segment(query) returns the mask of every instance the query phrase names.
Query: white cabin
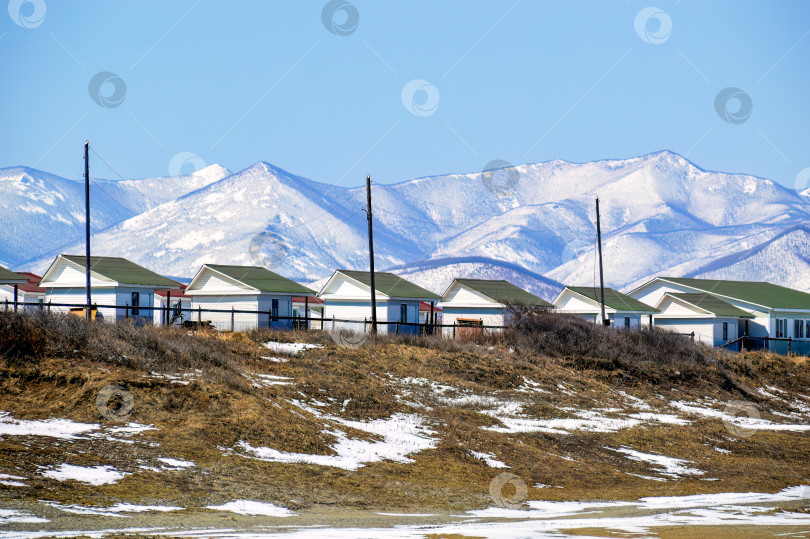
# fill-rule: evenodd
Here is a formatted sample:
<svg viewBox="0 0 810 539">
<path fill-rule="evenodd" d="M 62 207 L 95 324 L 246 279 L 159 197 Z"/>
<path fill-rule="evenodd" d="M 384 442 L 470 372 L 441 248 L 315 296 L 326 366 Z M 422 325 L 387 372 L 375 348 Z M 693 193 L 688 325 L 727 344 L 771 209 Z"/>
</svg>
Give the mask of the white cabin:
<svg viewBox="0 0 810 539">
<path fill-rule="evenodd" d="M 23 272 L 17 273 L 27 279 L 27 283 L 0 285 L 0 309 L 5 309 L 9 310 L 13 309 L 15 298 L 15 287 L 16 289 L 16 299 L 18 308 L 28 311 L 32 311 L 41 309 L 45 301 L 45 290 L 37 285 L 42 277 L 33 273 Z"/>
<path fill-rule="evenodd" d="M 344 329 L 356 332 L 366 332 L 370 330 L 371 320 L 371 296 L 370 273 L 361 271 L 336 270 L 317 295 L 324 301 L 325 330 Z M 441 297 L 391 273 L 375 273 L 375 296 L 378 334 L 398 333 L 419 334 L 419 301 L 436 302 Z"/>
<path fill-rule="evenodd" d="M 462 279 L 454 279 L 443 295 L 439 305 L 443 311 L 443 324 L 459 327 L 443 327 L 443 334 L 446 338 L 461 334 L 484 333 L 497 333 L 503 330 L 496 328 L 490 328 L 486 326 L 507 326 L 511 320 L 510 305 L 518 305 L 551 309 L 554 305 L 504 280 Z"/>
<path fill-rule="evenodd" d="M 2 302 L 1 308 L 9 310 L 13 310 L 16 302 L 18 308 L 23 299 L 20 288 L 29 281 L 28 277 L 22 274 L 13 272 L 1 266 L 0 267 L 0 302 Z"/>
<path fill-rule="evenodd" d="M 653 316 L 655 326 L 668 329 L 675 332 L 692 336 L 695 341 L 711 346 L 720 346 L 734 341 L 741 335 L 746 320 L 753 319 L 753 315 L 726 302 L 721 299 L 706 293 L 685 293 L 667 292 L 656 306 L 660 312 Z M 735 344 L 728 347 L 733 350 L 738 350 L 739 346 Z"/>
<path fill-rule="evenodd" d="M 314 296 L 314 291 L 296 282 L 270 271 L 264 267 L 206 264 L 200 268 L 184 292 L 191 297 L 192 310 L 191 321 L 209 321 L 219 330 L 241 331 L 259 328 L 291 329 L 293 325 L 293 296 Z"/>
<path fill-rule="evenodd" d="M 657 277 L 629 293 L 633 297 L 643 302 L 657 304 L 669 293 L 705 293 L 715 297 L 746 313 L 751 317 L 739 317 L 739 336 L 747 336 L 745 347 L 767 348 L 782 353 L 788 352 L 788 342 L 770 339 L 792 339 L 790 350 L 795 353 L 810 354 L 810 294 L 765 282 L 730 281 L 686 278 Z"/>
<path fill-rule="evenodd" d="M 141 323 L 151 323 L 153 319 L 154 290 L 179 290 L 180 283 L 164 277 L 123 258 L 92 256 L 90 262 L 90 278 L 91 302 L 98 307 L 97 318 L 111 321 L 132 318 Z M 45 288 L 45 301 L 53 312 L 81 312 L 86 303 L 86 260 L 84 256 L 72 255 L 59 255 L 44 274 L 38 286 Z"/>
<path fill-rule="evenodd" d="M 651 316 L 658 312 L 656 308 L 610 288 L 604 288 L 605 315 L 612 327 L 622 329 L 636 329 L 644 325 L 648 325 Z M 598 324 L 601 318 L 601 291 L 599 287 L 582 287 L 566 286 L 553 302 L 556 313 L 568 314 L 581 317 Z"/>
</svg>

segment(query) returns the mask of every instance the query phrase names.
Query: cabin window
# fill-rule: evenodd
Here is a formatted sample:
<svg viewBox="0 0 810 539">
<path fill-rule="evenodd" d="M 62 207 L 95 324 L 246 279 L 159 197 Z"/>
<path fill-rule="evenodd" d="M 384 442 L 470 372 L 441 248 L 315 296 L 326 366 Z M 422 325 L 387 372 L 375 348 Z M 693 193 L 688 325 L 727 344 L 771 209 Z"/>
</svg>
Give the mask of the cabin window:
<svg viewBox="0 0 810 539">
<path fill-rule="evenodd" d="M 787 319 L 776 319 L 776 338 L 787 338 Z"/>
<path fill-rule="evenodd" d="M 271 300 L 271 315 L 272 321 L 278 321 L 279 319 L 279 301 L 276 297 Z"/>
<path fill-rule="evenodd" d="M 139 316 L 140 293 L 138 292 L 132 292 L 131 294 L 132 316 Z"/>
<path fill-rule="evenodd" d="M 408 323 L 407 316 L 407 304 L 404 303 L 400 305 L 400 321 L 404 323 Z"/>
<path fill-rule="evenodd" d="M 625 316 L 624 319 L 624 327 L 626 328 L 630 328 L 631 319 L 629 316 Z"/>
<path fill-rule="evenodd" d="M 722 325 L 722 340 L 724 341 L 728 341 L 728 322 L 723 322 Z"/>
<path fill-rule="evenodd" d="M 466 327 L 479 327 L 483 326 L 483 321 L 480 319 L 463 319 L 459 318 L 457 321 L 459 326 Z"/>
<path fill-rule="evenodd" d="M 794 338 L 804 338 L 805 334 L 804 333 L 804 320 L 794 320 Z"/>
</svg>

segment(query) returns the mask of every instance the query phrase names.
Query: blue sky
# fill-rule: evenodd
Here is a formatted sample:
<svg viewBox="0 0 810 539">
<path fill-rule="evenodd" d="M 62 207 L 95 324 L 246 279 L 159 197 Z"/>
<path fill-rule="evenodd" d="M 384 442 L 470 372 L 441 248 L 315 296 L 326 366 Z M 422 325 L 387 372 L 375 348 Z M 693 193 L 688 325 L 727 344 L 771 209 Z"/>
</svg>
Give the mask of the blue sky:
<svg viewBox="0 0 810 539">
<path fill-rule="evenodd" d="M 368 172 L 381 183 L 435 174 L 478 171 L 496 159 L 518 164 L 561 158 L 575 162 L 636 156 L 663 149 L 679 152 L 706 169 L 756 174 L 792 187 L 810 163 L 810 1 L 642 1 L 419 1 L 322 0 L 78 2 L 10 0 L 8 15 L 0 16 L 0 104 L 4 128 L 0 132 L 0 166 L 27 165 L 75 179 L 82 175 L 81 147 L 85 138 L 124 178 L 168 175 L 173 156 L 185 151 L 200 156 L 179 167 L 186 173 L 202 163 L 218 163 L 236 171 L 262 160 L 317 181 L 359 186 Z M 112 178 L 116 175 L 96 159 L 92 175 Z M 730 99 L 716 107 L 716 96 L 731 86 Z M 98 72 L 103 83 L 88 87 Z M 750 111 L 737 109 L 750 97 Z"/>
</svg>

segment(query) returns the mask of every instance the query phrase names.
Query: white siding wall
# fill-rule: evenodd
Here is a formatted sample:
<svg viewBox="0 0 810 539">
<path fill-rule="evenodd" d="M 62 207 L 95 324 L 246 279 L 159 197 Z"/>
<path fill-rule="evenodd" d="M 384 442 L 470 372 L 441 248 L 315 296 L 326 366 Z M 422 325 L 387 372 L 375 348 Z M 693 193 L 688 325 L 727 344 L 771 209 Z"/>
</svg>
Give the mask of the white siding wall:
<svg viewBox="0 0 810 539">
<path fill-rule="evenodd" d="M 331 330 L 333 327 L 337 329 L 346 329 L 357 332 L 363 331 L 368 327 L 362 323 L 366 319 L 369 323 L 371 319 L 371 310 L 370 301 L 342 301 L 326 299 L 324 306 L 324 324 L 326 330 Z M 388 303 L 377 301 L 377 318 L 378 322 L 389 321 Z M 332 322 L 333 317 L 334 319 L 355 320 L 360 323 L 350 323 Z M 382 334 L 387 332 L 387 325 L 379 325 L 378 332 Z"/>
<path fill-rule="evenodd" d="M 500 308 L 451 307 L 445 306 L 443 316 L 443 323 L 450 325 L 457 323 L 458 319 L 466 319 L 481 320 L 484 326 L 492 325 L 495 326 L 505 325 L 504 314 L 504 309 Z M 443 328 L 443 336 L 447 338 L 451 338 L 453 334 L 453 327 L 448 328 Z"/>
<path fill-rule="evenodd" d="M 0 286 L 0 309 L 8 308 L 8 310 L 12 310 L 14 299 L 13 286 L 9 285 Z M 28 293 L 18 290 L 18 308 L 22 309 L 23 308 L 20 304 L 24 303 L 29 304 L 37 304 L 41 301 L 44 301 L 45 295 L 42 293 Z M 30 311 L 34 311 L 39 308 L 35 305 L 26 305 L 25 310 Z"/>
<path fill-rule="evenodd" d="M 554 312 L 558 312 L 591 313 L 598 314 L 602 311 L 599 303 L 588 300 L 579 295 L 565 289 L 555 302 L 554 305 L 555 307 Z M 606 307 L 606 314 L 613 311 Z"/>
<path fill-rule="evenodd" d="M 238 296 L 234 295 L 206 296 L 201 296 L 190 294 L 192 298 L 192 310 L 202 309 L 201 317 L 202 321 L 210 321 L 217 330 L 231 330 L 231 312 L 204 312 L 208 309 L 231 311 L 230 309 L 255 311 L 259 309 L 259 301 L 257 295 L 250 295 Z M 255 314 L 233 313 L 233 330 L 240 331 L 254 329 L 259 326 L 259 317 Z M 191 315 L 193 321 L 197 321 L 199 313 L 195 312 Z M 267 316 L 265 314 L 264 319 L 265 328 Z"/>
<path fill-rule="evenodd" d="M 55 303 L 83 305 L 86 301 L 86 295 L 85 288 L 77 288 L 48 288 L 46 294 L 45 303 L 51 302 Z M 92 295 L 91 301 L 96 305 L 99 305 L 98 314 L 106 320 L 112 321 L 116 319 L 116 313 L 114 308 L 103 308 L 104 305 L 115 305 L 116 297 L 114 289 L 91 289 Z M 71 307 L 58 307 L 54 306 L 51 310 L 55 312 L 67 313 Z M 123 317 L 123 309 L 120 317 Z"/>
<path fill-rule="evenodd" d="M 719 346 L 728 341 L 723 340 L 723 323 L 728 323 L 728 340 L 734 340 L 739 336 L 737 319 L 731 318 L 689 318 L 669 319 L 655 318 L 655 326 L 684 334 L 695 333 L 695 342 L 700 342 L 709 346 Z"/>
</svg>

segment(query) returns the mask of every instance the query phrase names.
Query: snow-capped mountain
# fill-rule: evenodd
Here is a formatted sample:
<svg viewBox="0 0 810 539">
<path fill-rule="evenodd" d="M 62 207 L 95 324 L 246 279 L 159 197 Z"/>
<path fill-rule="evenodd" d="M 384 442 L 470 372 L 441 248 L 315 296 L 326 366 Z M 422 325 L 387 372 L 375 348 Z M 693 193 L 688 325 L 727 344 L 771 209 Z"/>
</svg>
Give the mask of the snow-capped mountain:
<svg viewBox="0 0 810 539">
<path fill-rule="evenodd" d="M 810 229 L 810 200 L 769 180 L 743 175 L 704 171 L 677 154 L 664 151 L 637 158 L 579 164 L 557 161 L 519 166 L 494 173 L 454 174 L 373 186 L 376 264 L 379 270 L 392 270 L 438 293 L 455 277 L 505 278 L 548 299 L 565 284 L 592 285 L 595 281 L 595 197 L 600 197 L 606 285 L 625 290 L 659 274 L 765 280 L 810 290 L 805 237 Z M 190 277 L 202 263 L 260 264 L 299 281 L 317 283 L 337 268 L 367 269 L 365 189 L 340 187 L 303 178 L 263 162 L 226 177 L 214 176 L 194 187 L 176 178 L 134 181 L 154 203 L 135 209 L 131 186 L 119 186 L 125 207 L 138 214 L 124 217 L 105 206 L 95 208 L 109 223 L 93 236 L 94 253 L 126 257 L 169 276 Z M 58 250 L 82 252 L 83 241 L 67 242 L 30 256 L 0 253 L 18 269 L 43 270 Z M 47 204 L 26 191 L 17 194 L 22 204 L 41 209 Z M 62 199 L 53 201 L 53 210 L 70 215 Z M 51 175 L 27 173 L 44 182 Z M 12 222 L 4 213 L 2 223 Z"/>
<path fill-rule="evenodd" d="M 0 168 L 0 199 L 3 203 L 0 218 L 0 264 L 16 267 L 32 259 L 53 253 L 84 239 L 85 213 L 84 182 L 68 179 L 26 167 Z M 91 181 L 91 229 L 96 232 L 135 216 L 147 210 L 230 175 L 229 171 L 217 165 L 213 165 L 187 176 L 119 181 L 95 180 Z"/>
</svg>

